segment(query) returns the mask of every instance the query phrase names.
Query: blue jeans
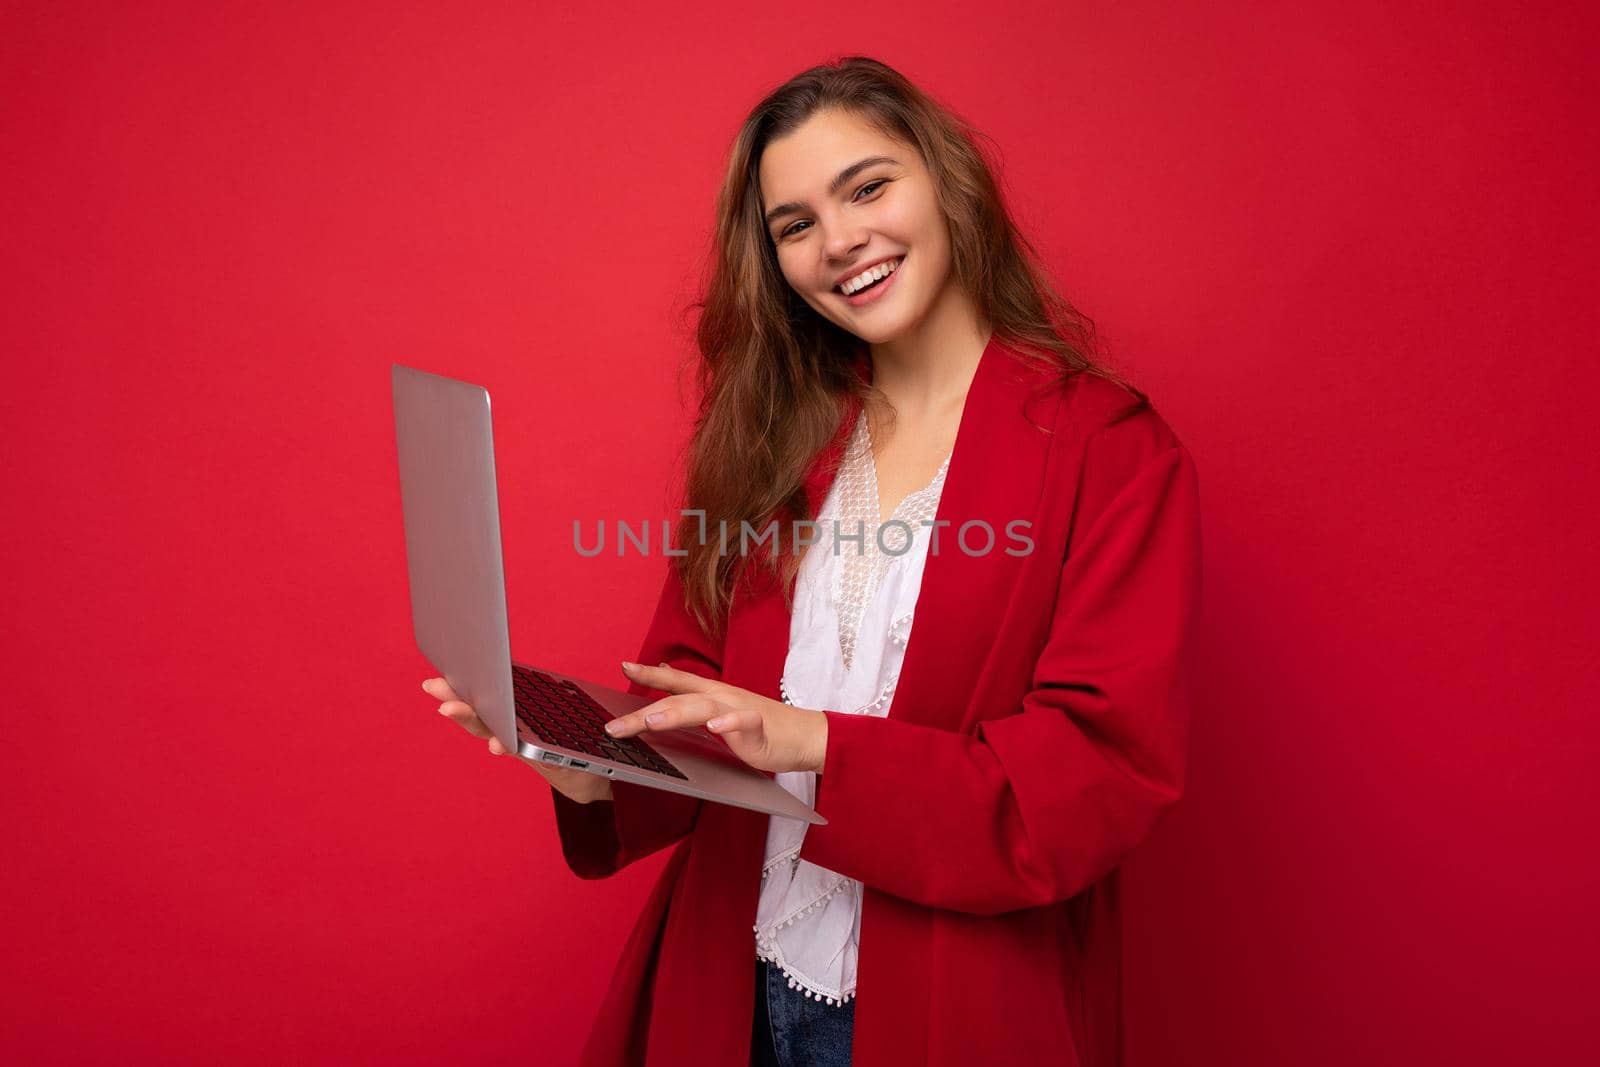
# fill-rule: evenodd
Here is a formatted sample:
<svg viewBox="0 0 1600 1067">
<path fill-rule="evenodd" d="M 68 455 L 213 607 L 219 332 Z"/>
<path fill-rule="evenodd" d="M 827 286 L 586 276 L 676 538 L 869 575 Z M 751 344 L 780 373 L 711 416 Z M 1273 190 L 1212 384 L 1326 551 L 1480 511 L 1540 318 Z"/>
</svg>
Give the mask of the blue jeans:
<svg viewBox="0 0 1600 1067">
<path fill-rule="evenodd" d="M 755 1001 L 751 1067 L 849 1067 L 855 1003 L 854 998 L 840 1006 L 809 998 L 800 990 L 789 988 L 787 979 L 779 968 L 757 957 L 756 966 Z"/>
</svg>

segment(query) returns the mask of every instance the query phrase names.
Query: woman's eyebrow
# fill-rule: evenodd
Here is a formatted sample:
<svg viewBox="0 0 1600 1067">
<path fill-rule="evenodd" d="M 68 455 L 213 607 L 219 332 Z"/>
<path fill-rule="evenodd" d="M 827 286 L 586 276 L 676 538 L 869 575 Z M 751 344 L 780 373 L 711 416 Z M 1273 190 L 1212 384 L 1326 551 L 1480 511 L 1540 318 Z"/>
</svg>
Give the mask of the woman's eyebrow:
<svg viewBox="0 0 1600 1067">
<path fill-rule="evenodd" d="M 875 156 L 862 159 L 841 170 L 830 183 L 829 190 L 830 195 L 835 194 L 856 175 L 866 168 L 882 163 L 898 165 L 898 161 L 888 156 Z M 764 222 L 769 225 L 777 219 L 785 215 L 805 211 L 806 205 L 802 202 L 792 201 L 778 205 L 765 213 Z"/>
</svg>

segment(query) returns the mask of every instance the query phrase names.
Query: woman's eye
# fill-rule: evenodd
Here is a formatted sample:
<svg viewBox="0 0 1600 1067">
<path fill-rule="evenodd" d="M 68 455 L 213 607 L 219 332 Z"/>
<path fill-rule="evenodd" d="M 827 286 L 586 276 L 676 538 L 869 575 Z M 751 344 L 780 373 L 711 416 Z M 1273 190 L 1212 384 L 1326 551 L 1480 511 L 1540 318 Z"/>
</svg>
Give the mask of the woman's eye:
<svg viewBox="0 0 1600 1067">
<path fill-rule="evenodd" d="M 877 188 L 887 183 L 888 179 L 878 179 L 863 185 L 856 194 L 857 199 L 863 194 L 875 192 Z M 806 226 L 810 224 L 802 220 L 795 223 L 781 231 L 778 236 L 781 240 L 801 231 L 798 227 Z"/>
</svg>

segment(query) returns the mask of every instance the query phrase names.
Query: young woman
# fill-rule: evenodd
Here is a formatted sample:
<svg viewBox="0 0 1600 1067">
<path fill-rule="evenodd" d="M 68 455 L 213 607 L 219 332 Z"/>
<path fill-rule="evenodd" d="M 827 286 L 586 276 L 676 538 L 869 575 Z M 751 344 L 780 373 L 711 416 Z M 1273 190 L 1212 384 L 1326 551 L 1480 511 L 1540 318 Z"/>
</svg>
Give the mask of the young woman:
<svg viewBox="0 0 1600 1067">
<path fill-rule="evenodd" d="M 685 523 L 638 664 L 622 664 L 631 691 L 660 699 L 612 724 L 620 735 L 705 727 L 828 818 L 821 827 L 535 764 L 551 782 L 564 858 L 579 877 L 601 878 L 668 845 L 676 845 L 626 947 L 584 1054 L 587 1064 L 1115 1064 L 1121 1060 L 1118 865 L 1181 793 L 1186 749 L 1185 661 L 1200 581 L 1197 479 L 1189 454 L 1142 394 L 1092 362 L 1093 326 L 1054 293 L 1010 219 L 972 131 L 888 66 L 856 57 L 801 73 L 760 102 L 739 132 L 717 210 L 717 260 L 699 325 L 703 399 L 689 456 L 685 508 L 704 510 L 709 537 Z M 443 712 L 481 738 L 488 732 L 440 678 L 427 681 Z M 740 526 L 778 535 L 750 550 Z"/>
</svg>

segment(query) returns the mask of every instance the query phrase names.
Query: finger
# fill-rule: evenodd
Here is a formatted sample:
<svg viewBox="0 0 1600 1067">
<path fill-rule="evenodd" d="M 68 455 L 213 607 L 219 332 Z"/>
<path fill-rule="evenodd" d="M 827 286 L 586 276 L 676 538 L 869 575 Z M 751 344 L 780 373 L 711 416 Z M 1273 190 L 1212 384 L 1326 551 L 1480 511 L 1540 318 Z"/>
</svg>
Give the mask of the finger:
<svg viewBox="0 0 1600 1067">
<path fill-rule="evenodd" d="M 707 729 L 714 733 L 725 734 L 741 731 L 754 731 L 764 728 L 764 719 L 758 710 L 751 708 L 726 709 L 706 722 Z"/>
<path fill-rule="evenodd" d="M 491 733 L 478 717 L 471 705 L 458 701 L 450 701 L 440 705 L 439 713 L 452 720 L 475 736 L 486 739 Z"/>
<path fill-rule="evenodd" d="M 607 733 L 616 737 L 626 737 L 645 732 L 657 732 L 701 725 L 724 710 L 723 706 L 706 694 L 683 694 L 665 698 L 628 714 L 615 718 L 605 726 Z"/>
<path fill-rule="evenodd" d="M 653 667 L 622 660 L 622 670 L 627 677 L 645 686 L 675 694 L 710 692 L 721 686 L 721 682 L 663 664 Z"/>
<path fill-rule="evenodd" d="M 422 684 L 423 690 L 440 701 L 452 701 L 461 699 L 443 677 L 436 677 L 425 680 Z"/>
<path fill-rule="evenodd" d="M 491 735 L 488 740 L 488 749 L 491 754 L 496 756 L 505 755 L 507 750 L 497 737 Z"/>
</svg>

